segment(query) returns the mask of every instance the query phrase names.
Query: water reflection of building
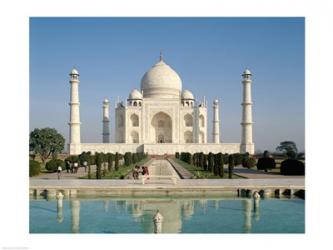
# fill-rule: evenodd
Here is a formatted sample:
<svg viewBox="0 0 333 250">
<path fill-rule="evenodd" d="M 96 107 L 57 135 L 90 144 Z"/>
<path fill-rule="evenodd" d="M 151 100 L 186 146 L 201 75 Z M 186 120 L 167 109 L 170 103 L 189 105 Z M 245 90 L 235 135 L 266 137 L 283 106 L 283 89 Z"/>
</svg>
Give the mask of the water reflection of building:
<svg viewBox="0 0 333 250">
<path fill-rule="evenodd" d="M 243 199 L 244 213 L 244 227 L 243 225 L 244 232 L 248 233 L 251 232 L 252 226 L 252 215 L 253 215 L 256 221 L 259 221 L 260 217 L 260 212 L 259 207 L 260 203 L 260 199 L 245 199 L 244 201 Z M 253 213 L 255 214 L 252 214 L 252 208 L 253 206 Z"/>
<path fill-rule="evenodd" d="M 208 200 L 206 199 L 197 200 L 171 199 L 150 199 L 146 200 L 140 199 L 130 199 L 126 200 L 115 200 L 111 202 L 113 211 L 125 211 L 134 218 L 137 223 L 141 226 L 141 231 L 145 233 L 154 233 L 154 224 L 153 219 L 158 209 L 163 217 L 163 221 L 161 224 L 161 233 L 178 233 L 182 231 L 183 224 L 183 220 L 190 220 L 194 215 L 197 207 L 204 214 L 208 207 Z M 260 200 L 247 199 L 243 200 L 242 199 L 244 220 L 243 223 L 243 232 L 248 233 L 252 232 L 252 216 L 258 221 L 260 218 L 260 212 L 259 210 Z M 70 201 L 72 233 L 80 233 L 80 199 L 71 199 Z M 57 201 L 57 218 L 58 222 L 63 222 L 62 199 Z M 210 207 L 217 209 L 223 209 L 220 205 L 220 200 L 209 200 Z M 109 200 L 105 200 L 101 201 L 104 202 L 104 210 L 106 213 L 109 209 Z"/>
<path fill-rule="evenodd" d="M 184 200 L 182 205 L 184 218 L 189 220 L 193 215 L 194 213 L 194 200 Z"/>
<path fill-rule="evenodd" d="M 157 200 L 133 200 L 127 201 L 127 208 L 129 212 L 134 218 L 140 222 L 144 232 L 151 233 L 155 232 L 154 231 L 153 217 L 158 209 L 163 217 L 162 229 L 162 233 L 177 233 L 181 232 L 182 228 L 182 218 L 190 219 L 194 213 L 194 200 Z"/>
<path fill-rule="evenodd" d="M 251 232 L 252 222 L 252 200 L 250 199 L 245 199 L 244 201 L 243 199 L 244 213 L 244 224 L 243 229 L 245 233 L 247 233 Z"/>
<path fill-rule="evenodd" d="M 57 221 L 60 223 L 62 223 L 63 219 L 63 200 L 62 198 L 58 198 L 57 196 Z"/>
<path fill-rule="evenodd" d="M 70 201 L 71 206 L 72 218 L 72 232 L 75 233 L 79 233 L 79 229 L 80 229 L 79 225 L 80 221 L 80 201 L 77 199 L 75 199 Z"/>
<path fill-rule="evenodd" d="M 107 212 L 108 212 L 109 206 L 109 201 L 105 199 L 104 202 L 104 211 Z"/>
<path fill-rule="evenodd" d="M 207 200 L 205 199 L 200 199 L 199 202 L 200 205 L 203 210 L 203 213 L 206 214 L 207 206 Z"/>
<path fill-rule="evenodd" d="M 260 199 L 255 199 L 253 202 L 254 205 L 253 205 L 255 217 L 256 221 L 259 221 L 260 217 L 260 212 L 259 207 L 260 203 Z"/>
</svg>

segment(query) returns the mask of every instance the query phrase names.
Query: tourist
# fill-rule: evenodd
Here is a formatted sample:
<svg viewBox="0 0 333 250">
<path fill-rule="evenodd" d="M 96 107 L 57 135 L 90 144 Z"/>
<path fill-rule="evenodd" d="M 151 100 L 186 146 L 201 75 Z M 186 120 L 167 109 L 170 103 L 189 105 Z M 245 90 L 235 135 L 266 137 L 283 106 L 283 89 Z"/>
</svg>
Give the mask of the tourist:
<svg viewBox="0 0 333 250">
<path fill-rule="evenodd" d="M 68 160 L 66 161 L 65 162 L 66 165 L 65 166 L 67 173 L 69 173 L 70 167 L 70 162 Z"/>
<path fill-rule="evenodd" d="M 142 166 L 142 173 L 141 171 L 142 175 L 146 175 L 146 171 L 145 166 Z"/>
<path fill-rule="evenodd" d="M 74 173 L 77 173 L 78 169 L 78 163 L 76 161 L 74 164 Z"/>
<path fill-rule="evenodd" d="M 134 180 L 137 178 L 137 170 L 136 166 L 135 166 L 132 171 L 132 176 Z"/>
<path fill-rule="evenodd" d="M 73 173 L 74 172 L 73 167 L 73 163 L 72 162 L 68 163 L 70 164 L 70 172 Z"/>
<path fill-rule="evenodd" d="M 145 166 L 146 174 L 148 176 L 149 176 L 149 171 L 147 166 Z M 148 179 L 150 178 L 146 178 Z"/>
<path fill-rule="evenodd" d="M 57 171 L 58 181 L 60 179 L 62 170 L 62 167 L 59 165 L 57 169 Z"/>
<path fill-rule="evenodd" d="M 139 179 L 139 175 L 140 169 L 138 165 L 136 165 L 135 168 L 135 179 Z"/>
<path fill-rule="evenodd" d="M 87 167 L 87 161 L 84 161 L 83 164 L 85 171 L 86 173 Z"/>
</svg>

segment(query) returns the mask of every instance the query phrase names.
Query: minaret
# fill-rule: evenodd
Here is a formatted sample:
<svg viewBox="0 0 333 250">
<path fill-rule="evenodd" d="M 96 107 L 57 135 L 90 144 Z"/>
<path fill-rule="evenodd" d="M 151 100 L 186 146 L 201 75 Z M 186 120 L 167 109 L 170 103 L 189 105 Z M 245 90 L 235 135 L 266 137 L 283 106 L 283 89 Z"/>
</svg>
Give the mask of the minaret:
<svg viewBox="0 0 333 250">
<path fill-rule="evenodd" d="M 80 136 L 80 121 L 79 104 L 80 106 L 79 99 L 79 88 L 78 90 L 79 82 L 79 72 L 74 68 L 73 68 L 69 75 L 70 75 L 71 92 L 70 93 L 70 101 L 69 105 L 70 107 L 70 120 L 69 124 L 70 128 L 69 135 L 69 154 L 72 155 L 77 155 L 81 153 Z"/>
<path fill-rule="evenodd" d="M 219 104 L 218 100 L 214 100 L 213 105 L 213 143 L 217 143 L 216 144 L 220 143 L 220 136 L 219 129 L 220 131 L 219 124 Z"/>
<path fill-rule="evenodd" d="M 103 143 L 110 143 L 110 138 L 109 119 L 109 102 L 107 98 L 105 98 L 103 102 Z"/>
<path fill-rule="evenodd" d="M 241 148 L 240 146 L 241 153 L 245 153 L 247 152 L 251 154 L 254 154 L 254 147 L 252 135 L 252 128 L 253 124 L 252 119 L 252 108 L 251 87 L 251 83 L 252 83 L 250 70 L 246 69 L 243 73 L 242 75 L 243 79 L 242 81 L 243 85 L 243 101 L 241 105 L 242 105 L 242 120 L 241 124 L 242 128 L 241 143 Z"/>
</svg>

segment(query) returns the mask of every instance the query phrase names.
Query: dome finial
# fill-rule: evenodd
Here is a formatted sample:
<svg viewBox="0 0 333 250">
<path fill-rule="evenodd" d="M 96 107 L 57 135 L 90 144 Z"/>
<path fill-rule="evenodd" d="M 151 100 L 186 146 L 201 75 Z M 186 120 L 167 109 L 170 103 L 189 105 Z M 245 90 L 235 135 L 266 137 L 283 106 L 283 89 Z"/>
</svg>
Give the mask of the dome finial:
<svg viewBox="0 0 333 250">
<path fill-rule="evenodd" d="M 163 61 L 163 57 L 162 50 L 160 50 L 160 52 L 159 61 Z"/>
</svg>

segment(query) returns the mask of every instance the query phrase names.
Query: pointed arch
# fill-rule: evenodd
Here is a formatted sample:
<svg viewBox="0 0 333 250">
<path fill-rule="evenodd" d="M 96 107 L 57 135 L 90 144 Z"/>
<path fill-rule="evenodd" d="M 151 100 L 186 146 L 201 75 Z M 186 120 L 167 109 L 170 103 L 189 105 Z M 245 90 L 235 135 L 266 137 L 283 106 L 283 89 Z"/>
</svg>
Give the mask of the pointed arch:
<svg viewBox="0 0 333 250">
<path fill-rule="evenodd" d="M 193 125 L 193 116 L 190 114 L 186 114 L 184 117 L 185 126 L 188 127 L 192 127 Z"/>
<path fill-rule="evenodd" d="M 132 126 L 135 127 L 139 127 L 139 119 L 138 115 L 134 114 L 133 113 L 130 117 Z"/>
<path fill-rule="evenodd" d="M 167 114 L 163 112 L 158 112 L 158 113 L 154 115 L 151 121 L 152 129 L 152 136 L 151 138 L 153 142 L 158 143 L 172 143 L 172 121 L 171 117 Z"/>
</svg>

